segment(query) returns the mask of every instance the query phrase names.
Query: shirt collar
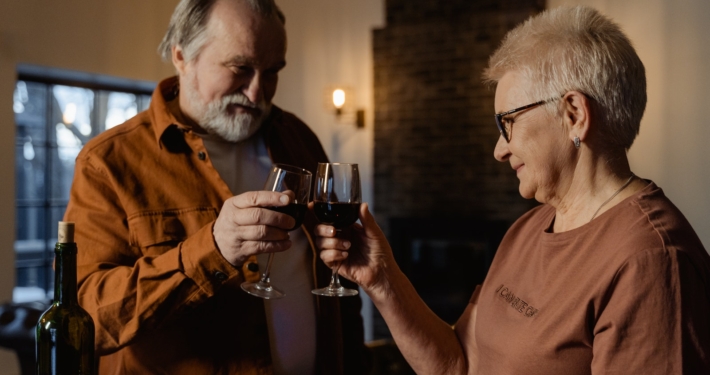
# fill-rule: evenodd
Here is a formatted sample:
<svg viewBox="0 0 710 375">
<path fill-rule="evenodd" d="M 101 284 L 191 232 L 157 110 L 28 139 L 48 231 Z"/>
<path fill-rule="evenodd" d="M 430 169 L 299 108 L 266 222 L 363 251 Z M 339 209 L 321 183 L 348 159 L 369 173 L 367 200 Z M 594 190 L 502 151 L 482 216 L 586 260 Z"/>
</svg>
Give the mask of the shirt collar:
<svg viewBox="0 0 710 375">
<path fill-rule="evenodd" d="M 179 89 L 179 82 L 177 76 L 173 76 L 160 82 L 152 94 L 149 110 L 150 116 L 158 146 L 162 148 L 162 141 L 167 130 L 176 127 L 181 130 L 186 131 L 191 130 L 192 127 L 183 120 L 179 110 L 179 103 L 178 99 Z"/>
</svg>

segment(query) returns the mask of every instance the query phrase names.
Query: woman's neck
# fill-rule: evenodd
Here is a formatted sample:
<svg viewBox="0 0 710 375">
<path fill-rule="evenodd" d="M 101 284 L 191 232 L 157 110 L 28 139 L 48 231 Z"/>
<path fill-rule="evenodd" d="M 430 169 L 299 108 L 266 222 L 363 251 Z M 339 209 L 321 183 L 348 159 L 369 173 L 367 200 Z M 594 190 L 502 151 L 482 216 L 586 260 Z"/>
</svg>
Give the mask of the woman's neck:
<svg viewBox="0 0 710 375">
<path fill-rule="evenodd" d="M 556 217 L 552 228 L 554 232 L 562 232 L 571 230 L 582 226 L 641 189 L 645 184 L 633 175 L 629 167 L 625 153 L 614 158 L 606 158 L 598 157 L 594 159 L 581 157 L 576 165 L 566 188 L 562 186 L 562 192 L 557 199 L 553 199 L 547 202 L 556 208 Z"/>
</svg>

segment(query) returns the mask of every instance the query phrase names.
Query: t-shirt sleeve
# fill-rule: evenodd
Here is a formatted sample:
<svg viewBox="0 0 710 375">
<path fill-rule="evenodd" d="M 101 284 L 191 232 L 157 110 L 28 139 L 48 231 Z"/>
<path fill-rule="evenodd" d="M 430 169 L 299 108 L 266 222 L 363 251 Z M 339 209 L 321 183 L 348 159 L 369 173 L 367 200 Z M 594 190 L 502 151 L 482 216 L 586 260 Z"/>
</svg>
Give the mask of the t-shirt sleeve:
<svg viewBox="0 0 710 375">
<path fill-rule="evenodd" d="M 692 343 L 696 324 L 691 305 L 683 301 L 692 297 L 686 289 L 693 286 L 685 284 L 683 280 L 691 280 L 684 276 L 695 272 L 688 259 L 676 252 L 664 249 L 642 251 L 628 259 L 619 269 L 596 313 L 597 317 L 594 327 L 592 374 L 693 374 L 686 363 L 698 363 L 697 355 L 703 350 L 695 351 L 683 346 L 689 343 L 693 345 L 704 345 L 700 342 Z M 700 309 L 707 309 L 707 296 L 704 305 Z"/>
<path fill-rule="evenodd" d="M 477 371 L 478 355 L 478 347 L 476 341 L 475 332 L 478 298 L 481 289 L 481 285 L 477 285 L 464 312 L 455 325 L 454 328 L 456 335 L 463 349 L 465 355 L 469 364 L 469 374 L 475 374 Z"/>
</svg>

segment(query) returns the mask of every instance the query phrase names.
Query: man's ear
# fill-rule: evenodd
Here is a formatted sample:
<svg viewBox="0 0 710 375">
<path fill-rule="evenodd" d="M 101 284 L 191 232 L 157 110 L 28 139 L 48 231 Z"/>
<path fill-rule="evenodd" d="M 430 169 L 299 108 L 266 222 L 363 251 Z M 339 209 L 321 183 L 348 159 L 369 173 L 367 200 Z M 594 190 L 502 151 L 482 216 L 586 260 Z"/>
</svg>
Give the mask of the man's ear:
<svg viewBox="0 0 710 375">
<path fill-rule="evenodd" d="M 185 58 L 184 52 L 181 46 L 172 46 L 171 52 L 172 62 L 175 68 L 179 75 L 184 75 L 187 62 Z"/>
<path fill-rule="evenodd" d="M 562 115 L 564 124 L 568 129 L 568 133 L 571 142 L 577 136 L 582 143 L 587 137 L 591 124 L 591 103 L 588 97 L 582 93 L 577 91 L 569 91 L 562 97 L 563 105 L 563 110 Z"/>
</svg>

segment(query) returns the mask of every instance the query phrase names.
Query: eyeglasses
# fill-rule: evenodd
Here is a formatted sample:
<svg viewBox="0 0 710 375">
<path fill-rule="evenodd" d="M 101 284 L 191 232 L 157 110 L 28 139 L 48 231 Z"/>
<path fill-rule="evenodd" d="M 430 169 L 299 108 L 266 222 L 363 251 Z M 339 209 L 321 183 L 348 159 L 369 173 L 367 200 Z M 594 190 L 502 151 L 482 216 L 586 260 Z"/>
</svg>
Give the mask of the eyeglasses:
<svg viewBox="0 0 710 375">
<path fill-rule="evenodd" d="M 498 128 L 500 133 L 507 142 L 511 141 L 510 140 L 510 136 L 513 122 L 508 120 L 503 121 L 503 117 L 508 115 L 532 108 L 546 103 L 559 98 L 557 97 L 549 99 L 540 101 L 520 107 L 504 112 L 493 115 L 495 116 L 496 124 Z"/>
</svg>

